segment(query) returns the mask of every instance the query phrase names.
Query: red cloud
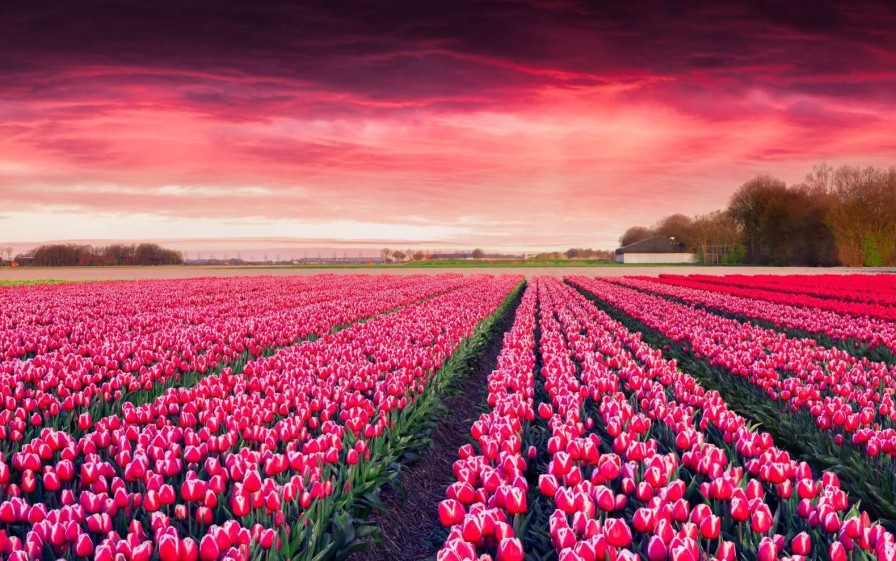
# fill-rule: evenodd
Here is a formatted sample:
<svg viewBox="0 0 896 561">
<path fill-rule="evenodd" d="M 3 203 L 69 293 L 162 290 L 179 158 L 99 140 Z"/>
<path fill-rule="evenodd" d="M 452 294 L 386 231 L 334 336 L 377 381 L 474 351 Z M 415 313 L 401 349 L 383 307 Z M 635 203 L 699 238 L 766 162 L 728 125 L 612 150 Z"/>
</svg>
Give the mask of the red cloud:
<svg viewBox="0 0 896 561">
<path fill-rule="evenodd" d="M 281 6 L 263 3 L 256 22 L 221 16 L 200 32 L 171 21 L 168 37 L 153 35 L 162 12 L 93 20 L 59 11 L 13 13 L 0 44 L 0 71 L 0 182 L 5 214 L 44 212 L 61 206 L 83 216 L 148 214 L 181 219 L 251 220 L 265 236 L 264 222 L 426 224 L 466 233 L 456 243 L 486 240 L 496 246 L 609 245 L 631 223 L 649 223 L 669 211 L 704 212 L 724 205 L 732 189 L 755 174 L 769 172 L 795 182 L 816 162 L 890 163 L 896 151 L 891 131 L 896 130 L 893 13 L 872 3 L 849 11 L 824 6 L 816 12 L 771 14 L 720 4 L 708 12 L 663 14 L 596 11 L 584 4 L 532 2 L 488 9 L 477 3 L 459 5 L 458 26 L 425 12 L 385 12 L 369 21 L 327 12 L 293 13 Z M 32 239 L 43 234 L 37 224 L 31 232 L 3 232 L 5 238 Z M 76 230 L 55 237 L 79 237 Z"/>
</svg>

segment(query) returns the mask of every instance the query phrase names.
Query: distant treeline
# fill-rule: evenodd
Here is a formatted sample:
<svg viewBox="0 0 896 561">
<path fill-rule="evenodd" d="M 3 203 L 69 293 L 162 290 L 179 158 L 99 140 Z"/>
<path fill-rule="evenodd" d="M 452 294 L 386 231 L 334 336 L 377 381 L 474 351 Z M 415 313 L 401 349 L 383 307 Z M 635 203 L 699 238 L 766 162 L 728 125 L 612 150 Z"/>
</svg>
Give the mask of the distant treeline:
<svg viewBox="0 0 896 561">
<path fill-rule="evenodd" d="M 164 248 L 156 244 L 148 243 L 142 243 L 135 245 L 114 244 L 107 246 L 98 246 L 71 244 L 52 244 L 40 246 L 24 254 L 17 256 L 16 262 L 23 265 L 46 266 L 101 266 L 124 265 L 171 265 L 183 263 L 183 258 L 180 252 Z"/>
<path fill-rule="evenodd" d="M 612 261 L 614 257 L 613 252 L 608 250 L 598 250 L 587 248 L 572 248 L 562 252 L 548 252 L 537 254 L 533 259 L 542 260 L 580 259 L 588 259 Z"/>
<path fill-rule="evenodd" d="M 823 164 L 814 167 L 803 182 L 789 186 L 783 181 L 768 175 L 757 176 L 739 187 L 732 196 L 726 209 L 695 217 L 676 214 L 663 218 L 651 228 L 636 226 L 628 229 L 619 239 L 622 246 L 659 234 L 672 236 L 696 253 L 700 261 L 777 265 L 844 266 L 896 266 L 896 165 L 888 168 L 843 166 L 836 168 Z"/>
<path fill-rule="evenodd" d="M 406 262 L 453 259 L 488 259 L 497 260 L 520 259 L 521 255 L 493 253 L 489 254 L 478 248 L 471 251 L 456 251 L 452 253 L 438 253 L 410 250 L 404 251 L 385 248 L 381 250 L 381 262 Z M 572 248 L 562 252 L 557 251 L 540 253 L 528 258 L 540 260 L 589 259 L 612 261 L 614 257 L 613 251 L 603 250 L 596 250 L 588 248 Z"/>
</svg>

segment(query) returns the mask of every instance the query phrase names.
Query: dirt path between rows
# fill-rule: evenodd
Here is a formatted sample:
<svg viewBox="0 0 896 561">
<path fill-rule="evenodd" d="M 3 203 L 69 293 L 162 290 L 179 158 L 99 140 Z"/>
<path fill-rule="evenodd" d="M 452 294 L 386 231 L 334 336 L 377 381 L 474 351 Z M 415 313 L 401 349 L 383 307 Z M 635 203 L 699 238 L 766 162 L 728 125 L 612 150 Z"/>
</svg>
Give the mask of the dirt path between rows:
<svg viewBox="0 0 896 561">
<path fill-rule="evenodd" d="M 418 462 L 408 467 L 401 477 L 403 490 L 388 489 L 383 492 L 383 499 L 388 511 L 387 515 L 376 513 L 370 518 L 382 529 L 383 544 L 356 553 L 349 557 L 350 561 L 422 560 L 433 557 L 447 534 L 439 521 L 437 509 L 439 502 L 445 498 L 445 489 L 456 480 L 451 466 L 458 458 L 458 448 L 470 441 L 470 427 L 487 408 L 487 377 L 494 369 L 503 345 L 504 333 L 511 329 L 521 296 L 500 322 L 495 324 L 488 345 L 473 371 L 458 384 L 458 390 L 446 403 L 449 412 L 439 422 L 432 436 L 432 443 Z"/>
</svg>

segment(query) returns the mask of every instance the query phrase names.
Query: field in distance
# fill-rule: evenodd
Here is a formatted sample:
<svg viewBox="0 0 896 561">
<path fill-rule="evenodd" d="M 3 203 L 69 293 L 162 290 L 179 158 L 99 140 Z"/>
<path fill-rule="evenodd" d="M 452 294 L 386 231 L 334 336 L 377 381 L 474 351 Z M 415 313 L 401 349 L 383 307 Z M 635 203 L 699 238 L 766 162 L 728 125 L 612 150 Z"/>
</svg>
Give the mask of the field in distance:
<svg viewBox="0 0 896 561">
<path fill-rule="evenodd" d="M 457 260 L 450 266 L 368 265 L 342 266 L 189 266 L 123 267 L 40 267 L 0 268 L 0 285 L 41 282 L 87 281 L 252 276 L 268 275 L 275 276 L 334 274 L 393 274 L 402 275 L 428 273 L 437 274 L 455 272 L 496 274 L 547 275 L 559 277 L 576 274 L 610 276 L 637 275 L 656 276 L 664 273 L 677 274 L 708 274 L 717 275 L 740 274 L 823 274 L 888 273 L 896 270 L 885 268 L 835 268 L 672 265 L 630 265 L 598 264 L 594 262 L 546 261 L 537 265 L 529 261 L 521 262 L 471 261 Z M 591 263 L 583 265 L 572 263 Z"/>
</svg>

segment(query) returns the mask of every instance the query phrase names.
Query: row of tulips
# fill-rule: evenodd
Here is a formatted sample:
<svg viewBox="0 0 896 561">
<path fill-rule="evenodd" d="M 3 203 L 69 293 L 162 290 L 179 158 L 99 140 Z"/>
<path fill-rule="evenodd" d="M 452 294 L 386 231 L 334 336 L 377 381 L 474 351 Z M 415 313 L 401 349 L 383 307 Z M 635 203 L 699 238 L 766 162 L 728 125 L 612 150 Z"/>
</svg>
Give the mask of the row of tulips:
<svg viewBox="0 0 896 561">
<path fill-rule="evenodd" d="M 298 340 L 321 335 L 333 328 L 428 297 L 464 286 L 476 279 L 453 275 L 429 277 L 310 277 L 297 286 L 305 290 L 296 294 L 274 290 L 261 290 L 270 280 L 258 277 L 259 290 L 238 292 L 245 301 L 240 307 L 223 298 L 213 306 L 194 306 L 189 322 L 181 318 L 173 324 L 160 321 L 166 310 L 147 311 L 138 321 L 159 321 L 158 332 L 148 333 L 141 329 L 120 329 L 116 321 L 97 323 L 97 334 L 105 335 L 88 346 L 67 344 L 29 359 L 11 359 L 0 364 L 0 398 L 5 406 L 0 415 L 0 452 L 12 452 L 46 426 L 74 434 L 89 429 L 94 419 L 110 413 L 117 413 L 124 402 L 145 403 L 169 387 L 189 385 L 227 366 L 237 369 L 247 360 Z M 126 292 L 126 283 L 93 284 L 101 302 L 111 292 Z M 218 292 L 226 293 L 233 287 L 230 279 L 216 279 Z M 71 331 L 67 326 L 78 325 L 76 321 L 67 319 L 52 325 Z M 198 288 L 203 292 L 215 288 L 205 280 Z M 164 281 L 173 285 L 189 281 Z"/>
<path fill-rule="evenodd" d="M 750 382 L 773 400 L 785 403 L 794 411 L 801 410 L 811 413 L 818 428 L 827 431 L 840 443 L 847 438 L 866 444 L 869 456 L 896 455 L 896 401 L 896 378 L 893 367 L 883 363 L 856 358 L 839 349 L 821 347 L 812 340 L 788 337 L 776 331 L 718 316 L 706 310 L 678 303 L 602 280 L 573 277 L 573 283 L 658 331 L 696 356 Z"/>
<path fill-rule="evenodd" d="M 171 331 L 186 330 L 180 337 L 190 338 L 189 330 L 222 323 L 255 320 L 283 321 L 292 309 L 327 300 L 337 300 L 340 294 L 376 280 L 369 277 L 322 275 L 303 277 L 252 277 L 225 279 L 220 278 L 90 283 L 67 283 L 54 285 L 5 287 L 0 290 L 5 312 L 0 323 L 0 344 L 4 350 L 3 359 L 26 359 L 59 351 L 93 357 L 104 343 L 103 354 L 120 362 L 143 351 L 158 352 L 151 344 L 159 337 L 172 338 Z M 384 279 L 389 286 L 407 285 L 405 279 Z"/>
<path fill-rule="evenodd" d="M 505 334 L 495 370 L 489 374 L 487 380 L 489 409 L 471 426 L 471 435 L 475 443 L 462 446 L 453 468 L 457 481 L 448 487 L 445 500 L 438 505 L 440 522 L 451 531 L 438 555 L 439 561 L 459 561 L 465 559 L 479 559 L 482 554 L 495 554 L 499 561 L 519 561 L 523 559 L 523 544 L 518 533 L 520 528 L 519 521 L 527 509 L 528 482 L 526 477 L 528 449 L 524 442 L 526 425 L 534 419 L 534 396 L 536 293 L 540 280 L 536 279 L 528 285 L 516 313 L 511 329 Z"/>
<path fill-rule="evenodd" d="M 826 299 L 896 307 L 896 280 L 890 275 L 859 275 L 823 274 L 821 275 L 725 275 L 721 276 L 703 275 L 689 275 L 681 278 L 722 286 L 763 289 L 782 293 L 814 296 Z M 660 278 L 677 277 L 677 275 L 660 275 Z"/>
<path fill-rule="evenodd" d="M 556 281 L 544 283 L 539 294 L 542 372 L 551 402 L 538 405 L 539 414 L 548 419 L 553 433 L 547 447 L 553 458 L 538 485 L 543 493 L 553 497 L 556 509 L 548 524 L 560 560 L 636 559 L 688 561 L 702 559 L 769 561 L 779 559 L 896 559 L 894 536 L 853 507 L 834 473 L 815 479 L 809 466 L 776 447 L 770 434 L 752 430 L 744 419 L 728 408 L 718 392 L 706 391 L 691 377 L 623 326 L 598 309 L 570 287 Z"/>
<path fill-rule="evenodd" d="M 748 287 L 718 284 L 717 282 L 693 279 L 685 276 L 663 276 L 660 281 L 668 284 L 706 290 L 717 290 L 735 296 L 779 304 L 809 307 L 857 319 L 864 318 L 871 318 L 885 322 L 896 321 L 896 308 L 889 302 L 883 304 L 861 301 L 843 300 L 825 296 L 806 294 L 796 294 L 768 288 L 761 285 Z M 852 275 L 846 278 L 853 279 L 860 275 Z"/>
<path fill-rule="evenodd" d="M 519 282 L 520 278 L 477 276 L 461 288 L 402 309 L 249 362 L 240 374 L 226 371 L 203 378 L 192 388 L 170 389 L 148 404 L 123 406 L 121 414 L 106 417 L 76 436 L 47 427 L 6 462 L 0 461 L 0 509 L 0 552 L 13 558 L 59 557 L 74 558 L 93 547 L 92 555 L 123 555 L 125 559 L 144 559 L 156 554 L 165 559 L 247 559 L 252 553 L 306 559 L 337 554 L 352 534 L 350 515 L 355 498 L 374 492 L 378 477 L 395 462 L 394 453 L 410 435 L 405 433 L 437 373 Z"/>
<path fill-rule="evenodd" d="M 612 281 L 622 285 L 668 297 L 672 297 L 690 304 L 767 323 L 776 327 L 811 335 L 824 341 L 828 340 L 851 343 L 854 349 L 862 346 L 873 349 L 881 345 L 892 351 L 896 351 L 896 322 L 869 317 L 858 317 L 817 308 L 803 302 L 803 297 L 790 294 L 788 304 L 775 303 L 756 298 L 733 295 L 722 289 L 710 285 L 710 289 L 696 288 L 697 284 L 689 283 L 679 283 L 677 279 L 666 278 L 657 280 L 640 277 L 625 277 Z M 847 344 L 843 350 L 851 350 Z"/>
<path fill-rule="evenodd" d="M 876 516 L 885 520 L 896 520 L 896 503 L 892 498 L 896 488 L 893 457 L 896 446 L 893 411 L 894 383 L 890 366 L 854 357 L 840 350 L 821 348 L 812 341 L 787 337 L 774 331 L 720 317 L 714 314 L 602 280 L 573 277 L 569 281 L 621 315 L 620 319 L 652 339 L 654 346 L 662 346 L 668 355 L 687 362 L 689 370 L 699 376 L 703 383 L 721 392 L 736 409 L 762 424 L 790 449 L 820 468 L 833 468 L 843 477 L 844 485 Z"/>
</svg>

